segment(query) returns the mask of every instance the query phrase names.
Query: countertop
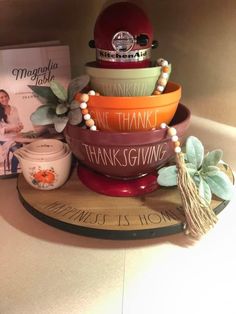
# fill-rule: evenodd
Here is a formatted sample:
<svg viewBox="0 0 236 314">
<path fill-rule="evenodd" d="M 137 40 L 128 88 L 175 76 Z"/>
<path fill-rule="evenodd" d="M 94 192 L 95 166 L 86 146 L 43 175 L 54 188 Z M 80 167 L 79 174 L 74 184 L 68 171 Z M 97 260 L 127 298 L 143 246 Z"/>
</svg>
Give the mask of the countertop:
<svg viewBox="0 0 236 314">
<path fill-rule="evenodd" d="M 235 252 L 236 232 L 235 224 L 236 218 L 236 195 L 228 205 L 219 215 L 219 220 L 216 226 L 198 241 L 193 241 L 182 233 L 174 235 L 151 239 L 118 241 L 114 240 L 106 240 L 84 237 L 59 230 L 42 222 L 28 213 L 19 201 L 16 186 L 16 179 L 0 180 L 0 214 L 0 314 L 137 314 L 142 313 L 155 314 L 159 313 L 164 314 L 178 313 L 185 314 L 223 314 L 236 314 L 235 296 L 236 276 L 236 256 Z M 235 171 L 233 153 L 231 142 L 226 151 L 226 158 Z M 214 146 L 211 138 L 218 139 L 218 145 L 221 139 L 219 134 L 211 137 L 207 143 L 209 147 Z M 196 134 L 197 126 L 200 122 L 196 119 L 191 129 Z"/>
</svg>

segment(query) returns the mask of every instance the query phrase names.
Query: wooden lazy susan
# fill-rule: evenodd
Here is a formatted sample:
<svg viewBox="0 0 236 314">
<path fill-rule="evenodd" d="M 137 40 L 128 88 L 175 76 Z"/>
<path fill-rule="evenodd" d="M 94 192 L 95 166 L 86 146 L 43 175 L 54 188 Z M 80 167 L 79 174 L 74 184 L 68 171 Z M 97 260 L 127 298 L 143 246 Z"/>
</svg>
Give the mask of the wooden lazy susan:
<svg viewBox="0 0 236 314">
<path fill-rule="evenodd" d="M 20 199 L 25 208 L 32 214 L 44 222 L 53 226 L 70 232 L 93 237 L 113 239 L 133 239 L 150 238 L 182 232 L 183 228 L 184 218 L 181 211 L 181 200 L 177 188 L 166 188 L 160 187 L 154 191 L 141 196 L 129 197 L 115 197 L 103 195 L 90 190 L 79 180 L 75 170 L 72 175 L 65 185 L 58 189 L 47 191 L 43 191 L 35 189 L 26 182 L 22 174 L 18 178 L 18 190 Z M 217 214 L 224 209 L 228 202 L 214 198 L 211 205 Z M 233 181 L 233 176 L 232 171 L 228 168 L 227 173 Z"/>
</svg>

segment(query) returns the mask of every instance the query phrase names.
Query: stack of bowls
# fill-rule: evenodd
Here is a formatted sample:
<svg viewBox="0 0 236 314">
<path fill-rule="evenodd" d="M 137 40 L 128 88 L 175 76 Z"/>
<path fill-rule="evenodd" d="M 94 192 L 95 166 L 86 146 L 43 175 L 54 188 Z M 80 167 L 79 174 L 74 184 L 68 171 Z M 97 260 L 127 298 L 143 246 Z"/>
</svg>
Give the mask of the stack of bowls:
<svg viewBox="0 0 236 314">
<path fill-rule="evenodd" d="M 173 142 L 164 129 L 158 129 L 140 132 L 120 132 L 98 131 L 92 131 L 73 125 L 67 124 L 65 131 L 65 138 L 74 154 L 80 163 L 101 174 L 112 178 L 125 180 L 140 177 L 150 173 L 163 166 L 174 154 Z M 181 141 L 189 125 L 190 119 L 190 111 L 184 105 L 180 104 L 170 125 L 176 128 L 179 139 Z"/>
<path fill-rule="evenodd" d="M 160 129 L 160 124 L 163 123 L 176 127 L 180 142 L 189 124 L 190 116 L 190 112 L 184 105 L 180 105 L 179 101 L 181 97 L 181 86 L 173 82 L 168 82 L 164 92 L 159 95 L 151 95 L 154 88 L 159 75 L 155 77 L 154 83 L 150 89 L 144 92 L 146 84 L 140 73 L 147 73 L 150 68 L 136 69 L 107 69 L 98 67 L 93 63 L 92 67 L 88 64 L 87 71 L 90 75 L 92 88 L 100 87 L 107 96 L 94 96 L 90 95 L 87 104 L 88 111 L 95 122 L 98 131 L 93 131 L 68 124 L 65 130 L 65 138 L 75 156 L 76 156 L 80 163 L 101 174 L 116 179 L 120 179 L 124 180 L 137 178 L 143 176 L 152 172 L 159 167 L 163 166 L 174 154 L 174 147 L 170 137 L 167 136 L 166 130 Z M 126 74 L 133 72 L 133 86 L 131 89 L 128 75 Z M 80 103 L 81 95 L 79 92 L 76 96 L 76 100 Z M 140 74 L 136 80 L 134 73 Z M 140 96 L 141 92 L 145 94 Z M 104 83 L 106 79 L 108 83 Z M 100 89 L 97 90 L 100 94 Z"/>
<path fill-rule="evenodd" d="M 90 63 L 86 66 L 86 70 L 90 77 L 91 87 L 97 92 L 101 93 L 102 96 L 90 96 L 88 103 L 88 109 L 92 117 L 96 121 L 96 125 L 99 130 L 114 132 L 129 132 L 146 131 L 159 128 L 162 122 L 169 124 L 175 113 L 181 97 L 181 86 L 173 82 L 168 82 L 163 94 L 157 95 L 152 95 L 155 89 L 161 71 L 161 67 L 152 67 L 132 69 L 107 69 L 98 67 L 95 63 Z M 79 102 L 81 96 L 79 93 L 76 98 Z M 170 72 L 171 67 L 169 67 L 169 76 Z"/>
<path fill-rule="evenodd" d="M 43 139 L 34 141 L 27 145 L 17 150 L 14 154 L 18 159 L 24 176 L 26 180 L 29 184 L 35 188 L 43 190 L 49 190 L 57 188 L 64 184 L 68 178 L 70 173 L 71 165 L 71 156 L 72 154 L 68 144 L 62 142 L 58 140 L 52 139 Z"/>
<path fill-rule="evenodd" d="M 143 31 L 142 17 L 139 21 L 131 18 L 125 18 L 127 2 L 110 5 L 99 17 L 95 26 L 93 47 L 97 49 L 96 61 L 87 63 L 85 69 L 90 78 L 90 89 L 94 91 L 85 96 L 80 93 L 76 94 L 76 100 L 80 103 L 89 98 L 81 107 L 86 108 L 83 113 L 95 120 L 96 132 L 91 130 L 68 124 L 65 129 L 65 137 L 73 153 L 82 164 L 104 176 L 115 179 L 110 184 L 115 184 L 120 181 L 135 179 L 151 173 L 156 169 L 163 166 L 174 154 L 174 146 L 166 130 L 160 128 L 162 123 L 175 126 L 180 142 L 189 124 L 190 112 L 185 106 L 179 104 L 181 96 L 181 85 L 168 81 L 172 66 L 164 61 L 161 66 L 152 65 L 151 59 L 146 46 L 151 43 L 152 31 L 148 32 Z M 149 40 L 139 45 L 139 34 L 146 34 Z M 89 181 L 94 178 L 88 174 L 85 184 L 93 189 Z M 138 9 L 131 6 L 130 9 L 133 17 Z M 102 179 L 98 179 L 98 183 L 103 183 Z M 146 56 L 140 53 L 145 50 Z M 134 45 L 128 46 L 133 41 Z M 164 87 L 164 92 L 160 92 Z"/>
</svg>

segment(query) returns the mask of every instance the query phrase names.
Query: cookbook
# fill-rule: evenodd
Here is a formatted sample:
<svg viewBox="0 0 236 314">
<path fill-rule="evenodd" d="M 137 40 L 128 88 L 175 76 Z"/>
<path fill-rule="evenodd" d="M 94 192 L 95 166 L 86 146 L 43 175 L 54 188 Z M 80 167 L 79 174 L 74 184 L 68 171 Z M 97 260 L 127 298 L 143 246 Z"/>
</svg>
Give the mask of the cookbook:
<svg viewBox="0 0 236 314">
<path fill-rule="evenodd" d="M 18 160 L 14 155 L 15 150 L 32 141 L 39 138 L 57 137 L 58 136 L 52 127 L 48 126 L 41 126 L 33 125 L 30 119 L 31 115 L 42 103 L 37 95 L 27 85 L 48 86 L 53 79 L 57 81 L 66 88 L 71 78 L 70 53 L 67 45 L 37 46 L 32 47 L 6 48 L 0 50 L 0 177 L 12 176 L 20 172 L 20 168 Z"/>
</svg>

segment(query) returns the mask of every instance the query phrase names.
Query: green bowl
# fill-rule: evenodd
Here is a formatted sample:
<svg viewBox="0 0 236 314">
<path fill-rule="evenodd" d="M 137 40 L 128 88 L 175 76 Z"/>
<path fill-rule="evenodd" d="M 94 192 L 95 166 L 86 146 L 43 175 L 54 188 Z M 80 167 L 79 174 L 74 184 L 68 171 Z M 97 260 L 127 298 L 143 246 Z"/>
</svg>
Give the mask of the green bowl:
<svg viewBox="0 0 236 314">
<path fill-rule="evenodd" d="M 150 96 L 155 89 L 156 83 L 161 73 L 161 66 L 156 66 L 144 68 L 126 69 L 117 69 L 103 68 L 96 66 L 95 62 L 91 62 L 86 64 L 86 72 L 90 77 L 90 84 L 92 89 L 104 96 Z M 171 64 L 170 66 L 170 73 L 171 71 Z"/>
</svg>

